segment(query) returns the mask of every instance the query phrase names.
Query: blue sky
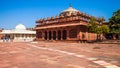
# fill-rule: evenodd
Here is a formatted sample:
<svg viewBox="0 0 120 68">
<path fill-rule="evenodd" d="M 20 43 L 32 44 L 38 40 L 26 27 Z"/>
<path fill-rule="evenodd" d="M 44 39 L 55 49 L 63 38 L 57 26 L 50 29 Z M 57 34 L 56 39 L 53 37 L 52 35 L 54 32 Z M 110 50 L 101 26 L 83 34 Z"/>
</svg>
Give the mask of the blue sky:
<svg viewBox="0 0 120 68">
<path fill-rule="evenodd" d="M 119 9 L 120 9 L 120 0 L 0 0 L 0 28 L 11 29 L 13 29 L 17 24 L 21 23 L 25 25 L 27 27 L 35 27 L 36 23 L 35 22 L 36 20 L 41 18 L 54 16 L 59 15 L 59 13 L 68 8 L 70 3 L 71 5 L 72 3 L 73 8 L 75 8 L 80 11 L 96 17 L 103 17 L 101 16 L 105 17 L 106 21 L 108 21 L 108 20 L 112 15 L 112 13 Z"/>
</svg>

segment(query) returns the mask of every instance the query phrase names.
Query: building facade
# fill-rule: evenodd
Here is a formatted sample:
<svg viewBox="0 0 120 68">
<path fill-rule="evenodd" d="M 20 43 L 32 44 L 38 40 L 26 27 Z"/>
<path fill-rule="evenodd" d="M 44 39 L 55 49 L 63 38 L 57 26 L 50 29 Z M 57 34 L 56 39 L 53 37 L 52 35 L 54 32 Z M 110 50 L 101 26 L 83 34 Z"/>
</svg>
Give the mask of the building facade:
<svg viewBox="0 0 120 68">
<path fill-rule="evenodd" d="M 88 31 L 87 24 L 88 26 L 89 21 L 92 16 L 89 15 L 81 12 L 80 11 L 75 9 L 71 6 L 69 8 L 61 12 L 58 16 L 45 18 L 41 19 L 36 21 L 37 25 L 36 23 L 36 40 L 60 40 L 75 41 L 92 41 L 97 39 L 97 35 L 96 33 L 92 33 Z"/>
<path fill-rule="evenodd" d="M 35 39 L 36 35 L 36 31 L 31 30 L 27 30 L 25 26 L 21 24 L 19 24 L 14 28 L 16 29 L 10 30 L 4 30 L 0 33 L 2 36 L 3 41 L 8 42 L 6 41 L 11 41 L 11 40 L 15 42 L 19 42 L 28 41 L 33 41 Z"/>
</svg>

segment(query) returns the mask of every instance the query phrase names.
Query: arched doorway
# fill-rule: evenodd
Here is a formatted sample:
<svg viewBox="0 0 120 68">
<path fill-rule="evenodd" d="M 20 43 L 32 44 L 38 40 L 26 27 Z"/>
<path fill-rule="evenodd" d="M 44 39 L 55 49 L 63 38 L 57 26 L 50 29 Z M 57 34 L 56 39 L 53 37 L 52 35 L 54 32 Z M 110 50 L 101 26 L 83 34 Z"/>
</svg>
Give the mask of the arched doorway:
<svg viewBox="0 0 120 68">
<path fill-rule="evenodd" d="M 82 33 L 82 40 L 85 40 L 85 33 Z"/>
<path fill-rule="evenodd" d="M 58 34 L 58 40 L 61 40 L 61 31 L 59 29 Z"/>
<path fill-rule="evenodd" d="M 77 38 L 77 29 L 71 29 L 69 32 L 69 37 L 72 38 Z"/>
<path fill-rule="evenodd" d="M 8 42 L 10 38 L 10 35 L 6 34 L 4 37 L 4 41 Z"/>
<path fill-rule="evenodd" d="M 42 32 L 40 31 L 38 32 L 37 33 L 37 38 L 42 38 Z M 18 37 L 18 35 L 15 36 Z M 24 35 L 21 36 L 24 37 Z"/>
<path fill-rule="evenodd" d="M 67 35 L 67 31 L 65 30 L 62 31 L 63 35 L 62 33 L 63 36 L 62 37 L 63 40 L 66 40 Z"/>
<path fill-rule="evenodd" d="M 53 31 L 53 40 L 56 40 L 56 31 Z"/>
<path fill-rule="evenodd" d="M 51 40 L 52 36 L 51 37 L 52 33 L 51 30 L 50 32 L 49 30 L 49 40 Z"/>
<path fill-rule="evenodd" d="M 45 34 L 44 38 L 46 41 L 48 37 L 47 36 L 47 31 L 45 31 Z"/>
</svg>

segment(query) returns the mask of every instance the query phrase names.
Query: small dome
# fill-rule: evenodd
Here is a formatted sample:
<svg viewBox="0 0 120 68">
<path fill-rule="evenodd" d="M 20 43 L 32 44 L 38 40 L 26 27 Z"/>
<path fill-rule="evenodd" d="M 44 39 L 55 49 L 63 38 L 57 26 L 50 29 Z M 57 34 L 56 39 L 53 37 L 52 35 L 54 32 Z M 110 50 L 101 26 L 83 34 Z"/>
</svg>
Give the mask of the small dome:
<svg viewBox="0 0 120 68">
<path fill-rule="evenodd" d="M 70 6 L 69 8 L 63 11 L 64 12 L 77 12 L 79 11 Z"/>
<path fill-rule="evenodd" d="M 60 15 L 63 14 L 64 16 L 73 14 L 74 13 L 80 12 L 81 11 L 74 9 L 70 4 L 70 7 L 62 12 L 61 11 Z"/>
<path fill-rule="evenodd" d="M 26 27 L 22 24 L 18 24 L 15 28 L 15 29 L 20 30 L 26 30 Z"/>
</svg>

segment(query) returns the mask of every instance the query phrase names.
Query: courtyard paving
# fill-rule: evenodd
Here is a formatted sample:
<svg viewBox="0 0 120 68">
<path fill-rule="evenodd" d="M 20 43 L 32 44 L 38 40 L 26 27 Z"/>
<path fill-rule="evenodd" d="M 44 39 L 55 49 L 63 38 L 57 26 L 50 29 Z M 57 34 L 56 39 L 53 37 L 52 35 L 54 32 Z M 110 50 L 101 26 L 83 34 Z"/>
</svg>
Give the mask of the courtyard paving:
<svg viewBox="0 0 120 68">
<path fill-rule="evenodd" d="M 118 44 L 94 44 L 80 43 L 76 43 L 58 42 L 6 42 L 2 43 L 1 41 L 0 46 L 0 68 L 120 68 L 120 45 Z"/>
</svg>

